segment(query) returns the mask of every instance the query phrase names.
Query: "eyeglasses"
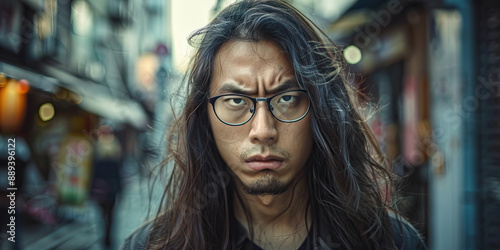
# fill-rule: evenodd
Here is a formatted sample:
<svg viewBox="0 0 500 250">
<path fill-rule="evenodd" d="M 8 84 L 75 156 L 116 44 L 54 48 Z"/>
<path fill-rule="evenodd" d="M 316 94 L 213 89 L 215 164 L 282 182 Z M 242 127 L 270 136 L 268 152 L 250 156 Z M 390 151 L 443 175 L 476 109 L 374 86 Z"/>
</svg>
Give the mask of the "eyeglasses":
<svg viewBox="0 0 500 250">
<path fill-rule="evenodd" d="M 240 94 L 225 94 L 209 98 L 209 102 L 212 104 L 214 112 L 220 121 L 228 125 L 237 126 L 245 124 L 254 116 L 256 109 L 256 105 L 258 101 L 263 101 L 267 103 L 267 106 L 272 115 L 279 121 L 287 123 L 297 122 L 306 116 L 310 107 L 310 100 L 306 91 L 304 90 L 289 90 L 277 94 L 267 98 L 255 98 Z"/>
</svg>

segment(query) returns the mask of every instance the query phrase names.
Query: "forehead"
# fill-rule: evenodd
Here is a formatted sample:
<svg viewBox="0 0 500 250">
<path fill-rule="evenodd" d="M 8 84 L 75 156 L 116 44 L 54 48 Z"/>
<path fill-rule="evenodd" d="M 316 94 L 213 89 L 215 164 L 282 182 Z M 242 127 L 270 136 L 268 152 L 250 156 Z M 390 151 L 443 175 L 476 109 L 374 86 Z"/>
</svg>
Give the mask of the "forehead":
<svg viewBox="0 0 500 250">
<path fill-rule="evenodd" d="M 276 42 L 268 40 L 263 40 L 255 42 L 251 41 L 231 40 L 222 45 L 215 57 L 214 66 L 212 73 L 212 79 L 210 88 L 212 93 L 216 92 L 222 85 L 229 84 L 237 85 L 244 89 L 270 88 L 281 83 L 295 78 L 293 67 L 287 55 Z"/>
<path fill-rule="evenodd" d="M 244 56 L 242 57 L 252 56 L 256 55 L 260 57 L 264 60 L 270 60 L 280 56 L 286 57 L 285 52 L 281 48 L 279 44 L 274 41 L 270 40 L 249 41 L 233 39 L 222 44 L 221 47 L 217 53 L 217 56 L 230 56 L 237 57 Z"/>
</svg>

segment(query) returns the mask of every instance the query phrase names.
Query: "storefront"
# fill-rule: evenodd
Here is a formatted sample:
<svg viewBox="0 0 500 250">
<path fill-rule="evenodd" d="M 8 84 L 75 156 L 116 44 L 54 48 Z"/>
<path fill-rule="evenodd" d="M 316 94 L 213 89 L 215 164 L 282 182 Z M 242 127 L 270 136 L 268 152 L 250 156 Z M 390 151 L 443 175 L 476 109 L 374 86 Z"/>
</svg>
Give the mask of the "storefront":
<svg viewBox="0 0 500 250">
<path fill-rule="evenodd" d="M 34 220 L 51 226 L 76 214 L 70 211 L 84 211 L 92 197 L 93 177 L 100 172 L 96 168 L 98 159 L 111 156 L 116 158 L 140 161 L 142 156 L 140 138 L 147 129 L 150 119 L 141 102 L 127 94 L 127 84 L 119 75 L 125 71 L 124 57 L 98 54 L 104 46 L 96 45 L 107 30 L 85 30 L 85 20 L 72 20 L 86 11 L 90 15 L 84 1 L 0 1 L 0 89 L 0 135 L 1 161 L 8 159 L 6 146 L 9 138 L 16 139 L 16 181 L 18 209 L 24 219 Z M 0 185 L 4 193 L 8 185 L 6 164 L 2 164 Z M 27 176 L 36 177 L 38 183 L 26 182 Z M 77 32 L 89 32 L 83 40 Z M 94 18 L 93 21 L 106 21 L 106 17 Z M 112 15 L 113 22 L 120 21 L 118 17 Z M 78 11 L 78 15 L 71 12 Z"/>
<path fill-rule="evenodd" d="M 403 212 L 423 234 L 432 249 L 472 249 L 499 246 L 480 240 L 485 236 L 479 217 L 480 202 L 476 177 L 481 168 L 478 162 L 478 131 L 484 131 L 476 127 L 479 120 L 478 105 L 470 98 L 475 96 L 474 90 L 480 83 L 474 79 L 476 62 L 475 58 L 473 9 L 470 1 L 394 1 L 358 1 L 338 20 L 330 26 L 329 34 L 333 40 L 345 46 L 345 55 L 352 71 L 363 76 L 356 79 L 370 96 L 371 104 L 366 105 L 376 111 L 370 121 L 373 129 L 396 174 L 402 176 L 400 204 Z M 491 21 L 492 14 L 482 14 L 484 18 Z"/>
</svg>

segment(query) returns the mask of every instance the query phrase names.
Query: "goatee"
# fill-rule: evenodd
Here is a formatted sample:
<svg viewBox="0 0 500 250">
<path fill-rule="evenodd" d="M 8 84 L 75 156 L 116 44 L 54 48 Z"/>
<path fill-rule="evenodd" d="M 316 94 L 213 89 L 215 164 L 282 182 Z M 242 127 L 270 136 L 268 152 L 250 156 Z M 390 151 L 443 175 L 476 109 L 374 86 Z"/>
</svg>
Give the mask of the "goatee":
<svg viewBox="0 0 500 250">
<path fill-rule="evenodd" d="M 288 186 L 286 184 L 279 181 L 273 176 L 270 170 L 263 170 L 270 172 L 262 176 L 256 181 L 248 185 L 242 182 L 243 191 L 248 194 L 253 195 L 278 195 L 283 193 L 287 190 Z"/>
</svg>

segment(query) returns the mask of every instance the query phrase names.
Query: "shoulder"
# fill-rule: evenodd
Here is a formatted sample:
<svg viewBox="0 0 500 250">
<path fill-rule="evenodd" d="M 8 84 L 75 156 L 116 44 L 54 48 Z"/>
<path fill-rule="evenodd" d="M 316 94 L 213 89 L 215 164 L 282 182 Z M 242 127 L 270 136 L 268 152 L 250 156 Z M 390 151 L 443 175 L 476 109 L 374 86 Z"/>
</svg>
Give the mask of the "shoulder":
<svg viewBox="0 0 500 250">
<path fill-rule="evenodd" d="M 138 228 L 131 233 L 126 239 L 123 244 L 121 248 L 123 250 L 137 250 L 135 249 L 140 250 L 146 249 L 147 244 L 150 233 L 154 223 L 154 219 L 146 222 Z"/>
<path fill-rule="evenodd" d="M 394 235 L 394 241 L 396 249 L 409 250 L 426 250 L 427 248 L 422 238 L 418 232 L 410 223 L 400 216 L 390 212 L 389 214 Z"/>
</svg>

